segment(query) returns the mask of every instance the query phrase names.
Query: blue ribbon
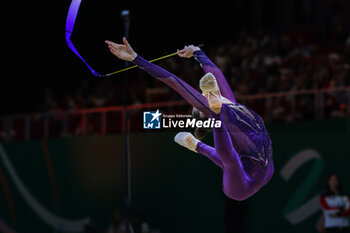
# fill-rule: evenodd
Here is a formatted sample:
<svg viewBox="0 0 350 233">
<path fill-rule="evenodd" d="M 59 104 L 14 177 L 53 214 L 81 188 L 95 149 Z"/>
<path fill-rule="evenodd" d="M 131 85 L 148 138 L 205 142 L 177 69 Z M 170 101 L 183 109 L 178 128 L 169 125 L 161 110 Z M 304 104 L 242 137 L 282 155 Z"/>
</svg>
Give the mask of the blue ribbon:
<svg viewBox="0 0 350 233">
<path fill-rule="evenodd" d="M 68 13 L 66 23 L 66 40 L 69 47 L 86 65 L 92 73 L 95 76 L 99 77 L 103 76 L 101 75 L 92 68 L 79 53 L 73 44 L 71 40 L 71 36 L 73 31 L 76 19 L 79 9 L 81 2 L 81 0 L 72 0 Z"/>
</svg>

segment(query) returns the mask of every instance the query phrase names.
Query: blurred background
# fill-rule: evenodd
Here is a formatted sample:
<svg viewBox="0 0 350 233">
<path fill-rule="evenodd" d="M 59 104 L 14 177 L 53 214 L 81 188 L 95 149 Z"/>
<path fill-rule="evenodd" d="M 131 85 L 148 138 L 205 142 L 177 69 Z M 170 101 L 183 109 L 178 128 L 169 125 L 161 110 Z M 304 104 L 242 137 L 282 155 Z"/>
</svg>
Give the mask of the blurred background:
<svg viewBox="0 0 350 233">
<path fill-rule="evenodd" d="M 190 113 L 192 109 L 179 95 L 160 82 L 138 69 L 128 71 L 127 88 L 120 74 L 105 80 L 92 76 L 84 64 L 68 47 L 65 40 L 65 23 L 70 1 L 35 1 L 6 1 L 3 6 L 3 45 L 2 52 L 4 59 L 0 81 L 0 232 L 125 232 L 122 226 L 125 199 L 124 118 L 129 113 L 132 167 L 132 222 L 136 232 L 149 233 L 201 232 L 234 233 L 323 232 L 322 210 L 317 198 L 326 190 L 328 173 L 336 172 L 342 180 L 345 192 L 350 190 L 350 178 L 348 168 L 350 160 L 350 32 L 350 2 L 339 0 L 243 0 L 205 2 L 100 1 L 82 0 L 72 39 L 78 50 L 91 66 L 101 73 L 108 73 L 122 68 L 124 64 L 112 56 L 104 43 L 106 39 L 120 43 L 124 32 L 120 13 L 124 8 L 131 11 L 130 42 L 136 52 L 148 60 L 174 52 L 185 45 L 205 43 L 203 50 L 223 71 L 239 102 L 248 106 L 262 116 L 270 133 L 274 150 L 275 173 L 270 183 L 247 201 L 237 202 L 224 197 L 221 187 L 221 171 L 208 160 L 176 146 L 173 140 L 176 132 L 171 130 L 149 131 L 142 129 L 142 111 L 159 110 L 163 113 Z M 198 89 L 198 82 L 204 73 L 196 60 L 174 57 L 157 63 Z M 126 91 L 128 109 L 123 108 L 123 96 Z M 208 144 L 213 145 L 212 134 L 205 139 Z"/>
</svg>

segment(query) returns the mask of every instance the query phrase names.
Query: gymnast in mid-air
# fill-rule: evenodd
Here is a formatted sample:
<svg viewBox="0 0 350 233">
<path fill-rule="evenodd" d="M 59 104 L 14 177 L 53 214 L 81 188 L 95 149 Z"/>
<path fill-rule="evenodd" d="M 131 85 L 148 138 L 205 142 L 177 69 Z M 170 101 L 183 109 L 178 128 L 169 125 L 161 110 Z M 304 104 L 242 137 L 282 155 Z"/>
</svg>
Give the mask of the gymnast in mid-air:
<svg viewBox="0 0 350 233">
<path fill-rule="evenodd" d="M 195 89 L 176 76 L 158 66 L 147 61 L 135 52 L 125 38 L 123 38 L 123 44 L 118 44 L 110 41 L 106 41 L 111 52 L 120 59 L 132 62 L 147 73 L 161 81 L 173 89 L 202 114 L 209 118 L 213 118 L 217 120 L 221 120 L 221 128 L 213 128 L 214 142 L 215 147 L 208 146 L 202 142 L 190 133 L 186 132 L 181 132 L 176 135 L 174 140 L 179 144 L 197 153 L 199 153 L 207 157 L 223 170 L 223 191 L 229 198 L 237 200 L 244 200 L 251 196 L 263 187 L 272 177 L 274 170 L 272 152 L 272 144 L 268 133 L 260 116 L 246 106 L 238 104 L 228 83 L 220 69 L 214 65 L 200 48 L 192 45 L 186 46 L 181 50 L 178 50 L 178 56 L 185 58 L 189 58 L 194 57 L 202 66 L 206 74 L 200 79 L 199 84 L 202 94 Z"/>
</svg>

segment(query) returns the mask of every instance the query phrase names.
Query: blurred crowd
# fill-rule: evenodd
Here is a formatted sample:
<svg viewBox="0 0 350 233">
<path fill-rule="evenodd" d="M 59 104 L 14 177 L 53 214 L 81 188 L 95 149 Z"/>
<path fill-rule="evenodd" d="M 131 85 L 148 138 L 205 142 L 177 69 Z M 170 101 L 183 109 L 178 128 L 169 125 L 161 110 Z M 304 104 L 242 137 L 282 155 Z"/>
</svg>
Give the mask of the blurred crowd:
<svg viewBox="0 0 350 233">
<path fill-rule="evenodd" d="M 350 62 L 350 34 L 339 26 L 332 31 L 322 30 L 318 31 L 314 30 L 295 31 L 282 34 L 270 34 L 261 32 L 253 36 L 243 32 L 234 40 L 216 47 L 212 46 L 203 48 L 207 54 L 224 73 L 235 93 L 240 96 L 256 94 L 295 91 L 350 86 L 349 74 Z M 55 98 L 54 91 L 46 90 L 43 103 L 39 107 L 40 111 L 76 109 L 117 105 L 123 105 L 123 82 L 110 79 L 99 80 L 98 82 L 86 79 L 73 93 L 66 93 L 64 97 L 59 99 Z M 128 104 L 134 104 L 172 100 L 181 98 L 162 83 L 149 77 L 143 71 L 130 72 L 128 83 Z M 203 73 L 199 65 L 192 59 L 172 58 L 158 64 L 188 82 L 197 89 L 198 82 Z M 340 108 L 345 106 L 347 99 L 336 96 L 330 101 Z"/>
<path fill-rule="evenodd" d="M 350 92 L 343 90 L 334 91 L 332 90 L 350 86 L 350 33 L 339 26 L 329 30 L 305 30 L 274 34 L 260 32 L 255 35 L 250 35 L 243 30 L 235 39 L 219 46 L 209 45 L 203 48 L 208 56 L 223 72 L 239 101 L 256 111 L 268 122 L 289 122 L 303 120 L 324 119 L 346 117 L 349 112 Z M 121 105 L 124 103 L 124 93 L 127 93 L 127 104 L 138 105 L 136 104 L 178 100 L 182 99 L 179 95 L 161 82 L 151 77 L 140 69 L 136 69 L 128 73 L 127 87 L 123 83 L 123 79 L 84 79 L 81 84 L 62 95 L 62 90 L 45 90 L 43 101 L 38 107 L 38 112 L 52 112 L 57 113 L 70 110 Z M 181 78 L 194 87 L 198 89 L 198 82 L 204 73 L 198 63 L 193 59 L 174 57 L 162 61 L 157 64 Z M 70 135 L 82 135 L 83 123 L 80 117 L 72 117 L 69 123 Z M 96 123 L 89 121 L 85 130 L 94 134 L 99 134 L 100 130 Z M 13 134 L 8 124 L 3 122 L 0 128 L 0 135 L 8 136 Z M 108 124 L 108 129 L 120 120 L 120 115 L 118 120 Z M 270 94 L 270 98 L 264 98 L 265 94 Z M 246 98 L 254 94 L 255 98 Z M 316 96 L 317 91 L 324 91 Z M 289 93 L 300 93 L 294 96 Z M 286 93 L 281 95 L 271 93 Z"/>
</svg>

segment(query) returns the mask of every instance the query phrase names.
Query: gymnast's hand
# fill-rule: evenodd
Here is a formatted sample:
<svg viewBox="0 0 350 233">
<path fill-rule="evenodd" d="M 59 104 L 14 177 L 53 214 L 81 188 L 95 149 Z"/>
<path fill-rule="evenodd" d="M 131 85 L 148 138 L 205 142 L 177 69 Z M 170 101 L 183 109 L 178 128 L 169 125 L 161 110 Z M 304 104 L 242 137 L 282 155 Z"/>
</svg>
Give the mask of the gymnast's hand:
<svg viewBox="0 0 350 233">
<path fill-rule="evenodd" d="M 193 45 L 188 45 L 190 46 L 186 46 L 181 50 L 178 49 L 177 51 L 179 56 L 182 57 L 187 58 L 191 58 L 193 56 L 193 52 L 199 50 L 200 50 L 200 48 Z"/>
<path fill-rule="evenodd" d="M 123 43 L 125 44 L 119 44 L 106 40 L 105 43 L 108 44 L 109 50 L 110 48 L 111 53 L 118 57 L 119 59 L 127 61 L 132 61 L 137 57 L 137 53 L 135 52 L 134 51 L 124 36 L 123 38 Z"/>
</svg>

